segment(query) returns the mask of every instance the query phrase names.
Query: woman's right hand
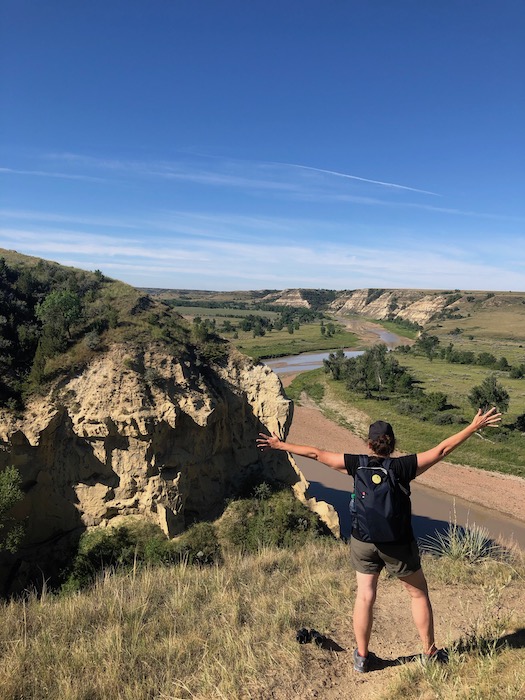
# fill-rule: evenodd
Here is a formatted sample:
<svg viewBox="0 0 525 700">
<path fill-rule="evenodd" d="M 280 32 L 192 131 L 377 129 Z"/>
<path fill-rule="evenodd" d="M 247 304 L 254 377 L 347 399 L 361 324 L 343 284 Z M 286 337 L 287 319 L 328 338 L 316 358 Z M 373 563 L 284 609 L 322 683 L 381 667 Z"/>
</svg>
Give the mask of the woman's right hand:
<svg viewBox="0 0 525 700">
<path fill-rule="evenodd" d="M 493 407 L 485 412 L 480 408 L 472 421 L 471 425 L 476 431 L 485 427 L 496 427 L 501 420 L 501 413 L 497 411 L 497 407 Z"/>
<path fill-rule="evenodd" d="M 271 436 L 259 432 L 259 438 L 256 440 L 257 448 L 264 452 L 273 449 L 280 449 L 281 441 L 274 432 Z"/>
</svg>

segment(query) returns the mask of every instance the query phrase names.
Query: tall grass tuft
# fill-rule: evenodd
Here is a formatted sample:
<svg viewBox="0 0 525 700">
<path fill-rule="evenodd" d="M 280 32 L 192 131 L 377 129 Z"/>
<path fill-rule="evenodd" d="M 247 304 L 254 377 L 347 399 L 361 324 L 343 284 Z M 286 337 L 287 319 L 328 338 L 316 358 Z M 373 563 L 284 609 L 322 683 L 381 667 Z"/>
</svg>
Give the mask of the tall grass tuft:
<svg viewBox="0 0 525 700">
<path fill-rule="evenodd" d="M 505 556 L 506 550 L 490 538 L 488 530 L 475 524 L 462 527 L 454 520 L 449 523 L 445 532 L 437 532 L 420 540 L 421 550 L 433 555 L 473 563 L 485 559 L 495 559 L 502 560 Z"/>
</svg>

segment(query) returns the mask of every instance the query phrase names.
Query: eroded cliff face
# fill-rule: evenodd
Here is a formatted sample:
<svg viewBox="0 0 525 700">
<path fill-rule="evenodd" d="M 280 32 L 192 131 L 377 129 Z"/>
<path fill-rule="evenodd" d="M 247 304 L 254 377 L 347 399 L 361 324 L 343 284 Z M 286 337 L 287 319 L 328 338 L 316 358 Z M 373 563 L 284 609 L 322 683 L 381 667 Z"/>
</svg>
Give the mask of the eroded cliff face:
<svg viewBox="0 0 525 700">
<path fill-rule="evenodd" d="M 49 395 L 33 400 L 22 417 L 16 419 L 4 413 L 1 417 L 0 469 L 12 464 L 20 470 L 26 495 L 16 512 L 27 521 L 26 549 L 44 548 L 55 541 L 57 545 L 87 527 L 111 525 L 129 516 L 139 516 L 160 525 L 169 537 L 179 534 L 196 518 L 218 516 L 225 500 L 254 474 L 291 485 L 298 497 L 323 516 L 336 535 L 338 531 L 337 518 L 332 508 L 308 499 L 307 484 L 293 461 L 281 452 L 258 453 L 255 441 L 260 430 L 286 436 L 292 417 L 292 404 L 283 393 L 280 381 L 264 364 L 253 365 L 244 356 L 232 356 L 225 367 L 202 365 L 190 359 L 180 361 L 157 349 L 137 356 L 130 347 L 117 346 L 76 377 L 61 382 Z"/>
<path fill-rule="evenodd" d="M 327 307 L 330 311 L 343 314 L 361 314 L 379 320 L 399 318 L 423 325 L 443 310 L 449 302 L 447 295 L 437 292 L 424 292 L 420 290 L 399 290 L 359 289 L 351 291 L 338 293 L 337 298 Z M 278 295 L 272 294 L 263 299 L 277 305 L 311 308 L 301 289 L 286 289 Z"/>
<path fill-rule="evenodd" d="M 448 300 L 446 295 L 433 292 L 427 293 L 415 290 L 374 290 L 362 289 L 341 294 L 330 306 L 330 310 L 337 313 L 348 314 L 356 313 L 365 315 L 375 319 L 382 320 L 389 318 L 399 318 L 423 325 L 447 306 Z"/>
<path fill-rule="evenodd" d="M 279 306 L 290 306 L 302 308 L 311 308 L 310 303 L 304 298 L 300 289 L 286 289 L 279 293 L 278 295 L 272 294 L 263 297 L 262 301 L 266 301 Z"/>
</svg>

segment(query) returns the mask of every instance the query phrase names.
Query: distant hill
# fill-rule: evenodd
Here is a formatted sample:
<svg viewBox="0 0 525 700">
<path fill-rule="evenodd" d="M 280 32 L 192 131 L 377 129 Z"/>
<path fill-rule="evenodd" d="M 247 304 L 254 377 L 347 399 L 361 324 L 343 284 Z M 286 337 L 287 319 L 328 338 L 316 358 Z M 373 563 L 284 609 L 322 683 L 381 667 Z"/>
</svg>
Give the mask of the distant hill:
<svg viewBox="0 0 525 700">
<path fill-rule="evenodd" d="M 505 292 L 453 290 L 378 289 L 374 288 L 338 291 L 333 290 L 296 288 L 295 289 L 219 292 L 209 291 L 166 289 L 145 289 L 141 290 L 166 301 L 176 300 L 181 304 L 219 304 L 227 306 L 237 303 L 248 305 L 269 305 L 277 307 L 297 307 L 317 310 L 341 316 L 358 314 L 378 321 L 410 322 L 428 330 L 443 327 L 446 331 L 459 325 L 466 331 L 477 332 L 481 329 L 490 336 L 497 335 L 525 341 L 525 292 Z"/>
</svg>

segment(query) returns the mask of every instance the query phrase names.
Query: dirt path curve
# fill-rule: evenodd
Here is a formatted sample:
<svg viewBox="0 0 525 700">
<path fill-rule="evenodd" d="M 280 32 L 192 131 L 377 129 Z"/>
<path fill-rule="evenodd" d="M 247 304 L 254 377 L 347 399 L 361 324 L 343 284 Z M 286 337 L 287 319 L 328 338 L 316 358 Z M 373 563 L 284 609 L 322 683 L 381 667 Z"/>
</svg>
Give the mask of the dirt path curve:
<svg viewBox="0 0 525 700">
<path fill-rule="evenodd" d="M 525 479 L 515 476 L 486 471 L 467 466 L 440 462 L 427 472 L 417 478 L 417 483 L 509 515 L 521 521 L 525 521 Z M 314 444 L 319 448 L 335 451 L 359 453 L 367 452 L 366 443 L 351 432 L 327 419 L 317 408 L 295 405 L 292 425 L 288 439 L 299 444 Z M 293 374 L 282 378 L 285 387 L 293 378 Z"/>
</svg>

